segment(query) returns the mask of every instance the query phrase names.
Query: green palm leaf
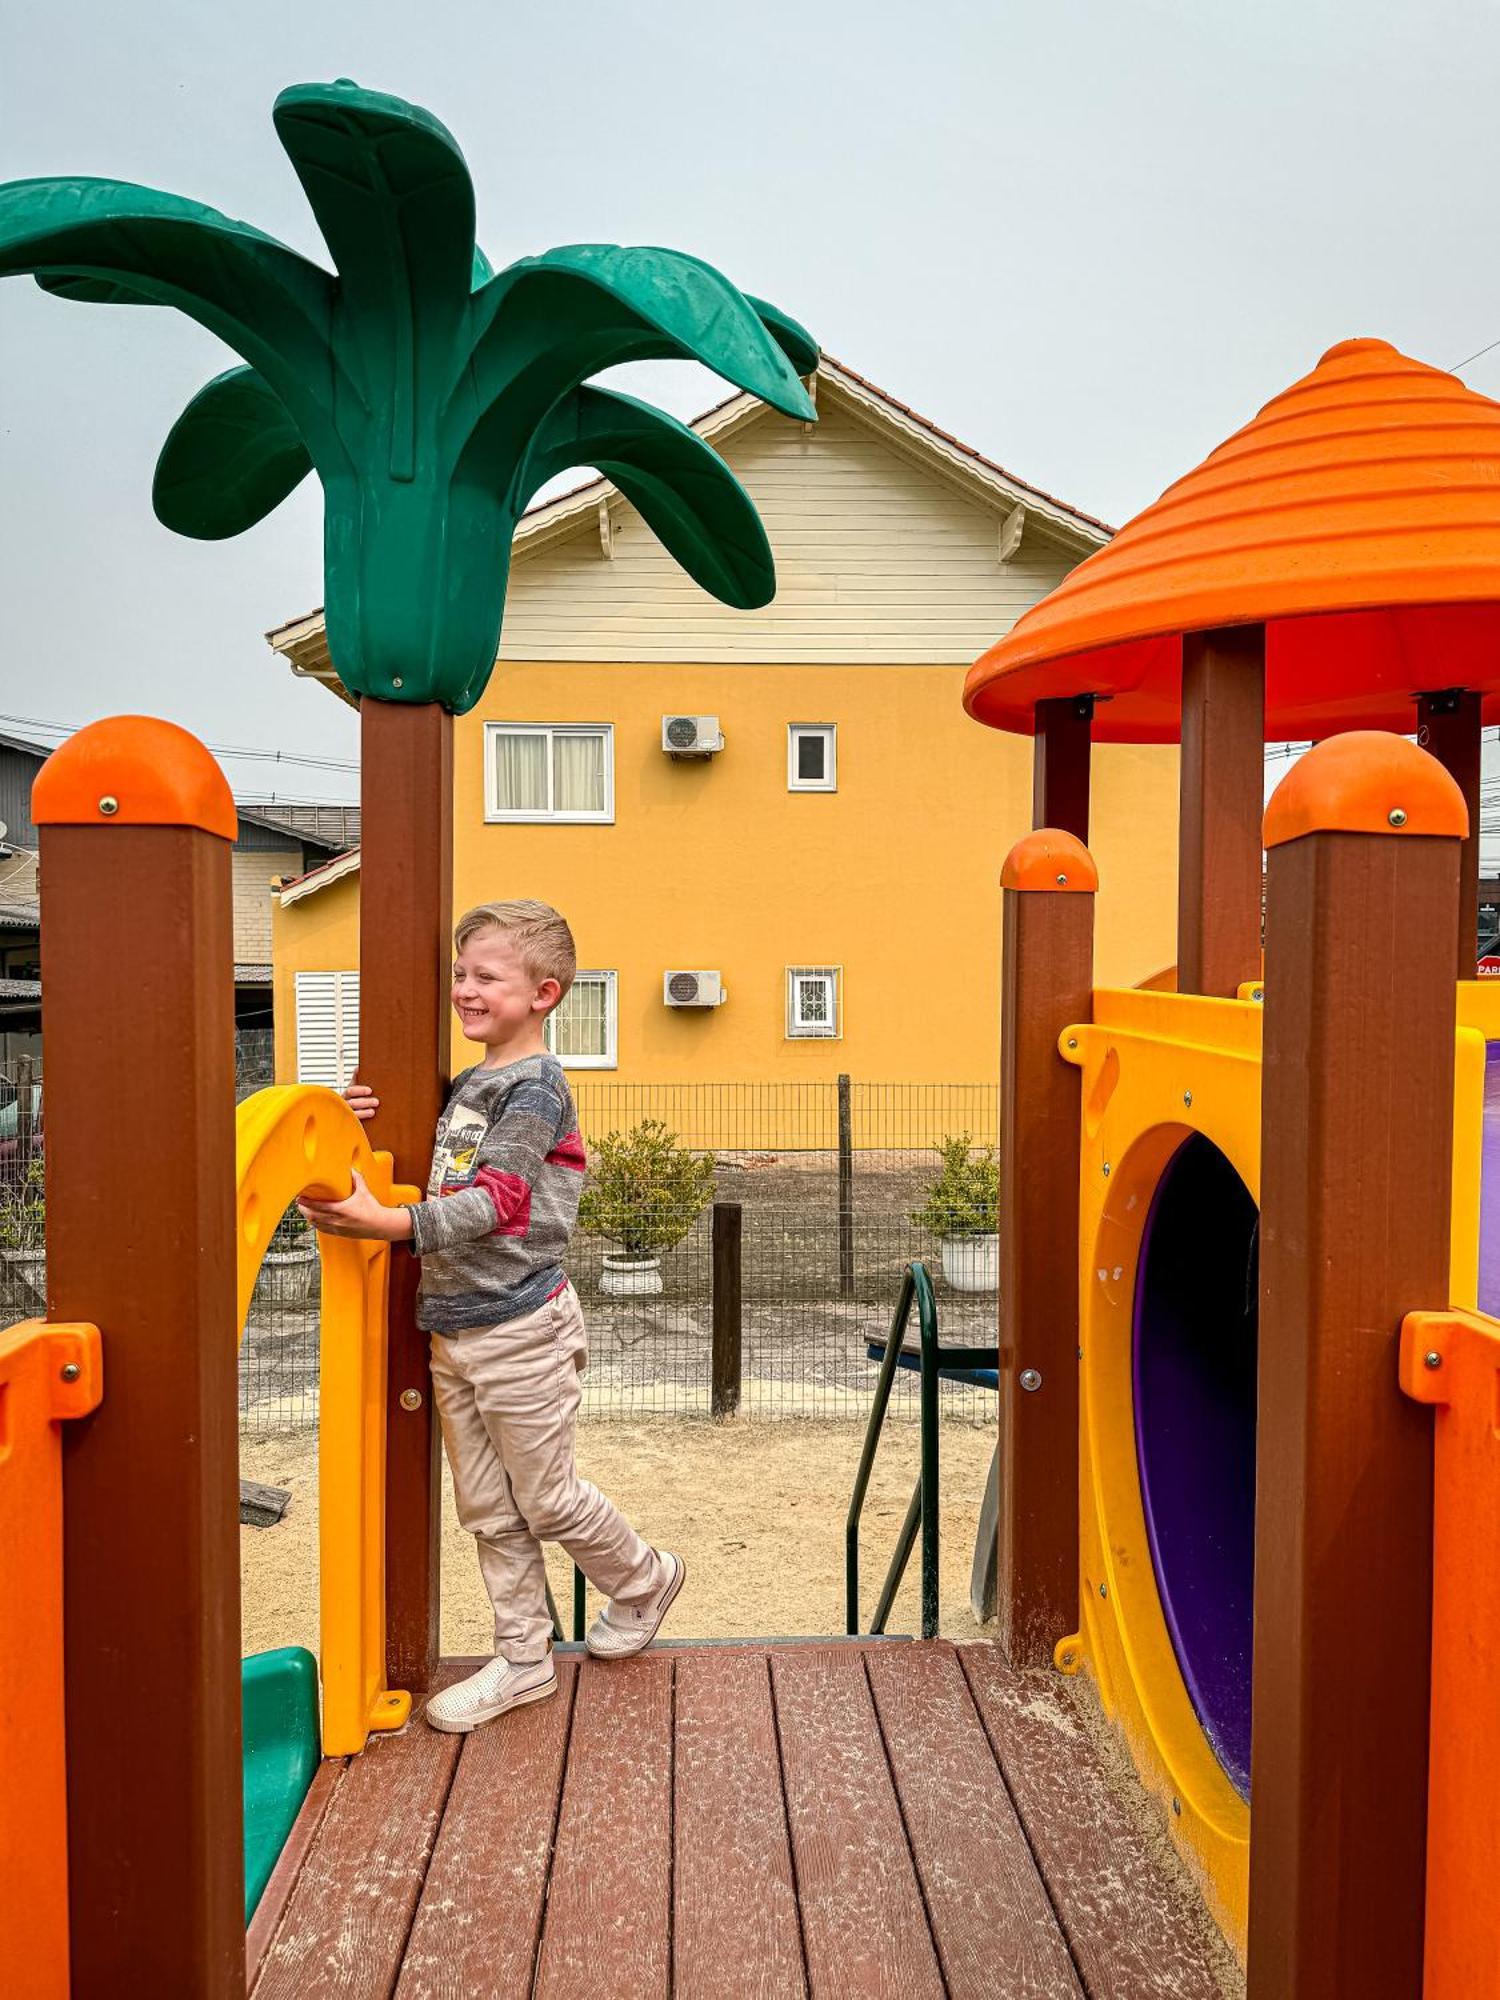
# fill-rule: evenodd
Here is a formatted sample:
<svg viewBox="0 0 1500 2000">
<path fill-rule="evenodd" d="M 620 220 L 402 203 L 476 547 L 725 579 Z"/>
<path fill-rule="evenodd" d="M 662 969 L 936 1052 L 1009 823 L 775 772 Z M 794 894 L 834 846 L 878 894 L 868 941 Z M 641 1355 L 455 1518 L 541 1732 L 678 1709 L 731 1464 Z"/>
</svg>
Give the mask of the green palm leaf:
<svg viewBox="0 0 1500 2000">
<path fill-rule="evenodd" d="M 700 260 L 661 248 L 584 244 L 562 247 L 506 267 L 478 296 L 477 305 L 490 319 L 475 352 L 475 375 L 480 408 L 487 411 L 503 390 L 518 390 L 517 404 L 543 395 L 547 406 L 595 372 L 628 360 L 681 358 L 696 360 L 730 382 L 796 419 L 814 420 L 816 412 L 791 363 L 744 296 L 718 272 Z"/>
<path fill-rule="evenodd" d="M 198 539 L 221 540 L 250 528 L 272 511 L 313 468 L 313 460 L 286 406 L 262 376 L 246 367 L 222 373 L 198 392 L 174 424 L 157 462 L 152 502 L 159 521 L 178 534 Z"/>
<path fill-rule="evenodd" d="M 815 373 L 819 360 L 820 350 L 812 335 L 798 322 L 773 305 L 746 293 L 747 300 L 787 357 L 799 378 Z"/>
<path fill-rule="evenodd" d="M 737 609 L 759 608 L 775 595 L 775 569 L 769 543 L 753 502 L 719 455 L 690 429 L 653 407 L 614 392 L 588 387 L 575 391 L 547 417 L 526 457 L 517 498 L 521 507 L 545 481 L 575 465 L 591 465 L 608 476 L 637 509 L 680 566 L 713 596 Z"/>
<path fill-rule="evenodd" d="M 0 273 L 62 277 L 75 297 L 81 282 L 95 287 L 87 296 L 120 302 L 172 305 L 207 327 L 263 374 L 296 414 L 305 434 L 325 432 L 333 443 L 329 420 L 333 381 L 331 334 L 332 281 L 326 273 L 264 233 L 198 203 L 164 192 L 125 183 L 83 179 L 23 181 L 0 186 Z"/>
</svg>

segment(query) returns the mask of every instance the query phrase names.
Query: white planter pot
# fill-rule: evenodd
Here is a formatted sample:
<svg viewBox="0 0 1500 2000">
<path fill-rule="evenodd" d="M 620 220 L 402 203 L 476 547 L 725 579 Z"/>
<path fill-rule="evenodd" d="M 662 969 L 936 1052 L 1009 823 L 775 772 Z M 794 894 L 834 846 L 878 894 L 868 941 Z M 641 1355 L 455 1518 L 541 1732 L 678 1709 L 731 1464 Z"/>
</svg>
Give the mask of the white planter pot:
<svg viewBox="0 0 1500 2000">
<path fill-rule="evenodd" d="M 974 1293 L 993 1292 L 998 1290 L 998 1233 L 943 1238 L 941 1247 L 944 1278 L 953 1290 Z"/>
<path fill-rule="evenodd" d="M 0 1255 L 17 1280 L 39 1300 L 45 1303 L 46 1291 L 46 1253 L 44 1248 L 29 1249 L 8 1249 L 0 1251 Z"/>
<path fill-rule="evenodd" d="M 307 1306 L 311 1302 L 319 1268 L 319 1252 L 315 1246 L 287 1251 L 268 1250 L 263 1259 L 257 1289 L 263 1302 L 298 1307 Z"/>
<path fill-rule="evenodd" d="M 659 1259 L 654 1256 L 639 1258 L 605 1255 L 602 1263 L 600 1290 L 605 1295 L 619 1297 L 659 1296 L 663 1290 Z"/>
</svg>

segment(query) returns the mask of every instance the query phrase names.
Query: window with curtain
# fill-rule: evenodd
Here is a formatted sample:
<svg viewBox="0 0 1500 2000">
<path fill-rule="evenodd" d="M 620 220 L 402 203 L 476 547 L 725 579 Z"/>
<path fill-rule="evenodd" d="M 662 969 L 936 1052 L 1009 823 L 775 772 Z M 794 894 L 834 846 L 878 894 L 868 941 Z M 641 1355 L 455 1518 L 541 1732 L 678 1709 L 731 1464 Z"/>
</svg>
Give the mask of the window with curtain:
<svg viewBox="0 0 1500 2000">
<path fill-rule="evenodd" d="M 611 725 L 489 724 L 486 728 L 486 817 L 490 820 L 609 822 L 613 820 L 613 733 Z"/>
<path fill-rule="evenodd" d="M 585 970 L 577 972 L 573 985 L 558 1007 L 547 1018 L 545 1029 L 546 1046 L 566 1068 L 616 1068 L 617 1061 L 616 973 L 612 970 Z"/>
</svg>

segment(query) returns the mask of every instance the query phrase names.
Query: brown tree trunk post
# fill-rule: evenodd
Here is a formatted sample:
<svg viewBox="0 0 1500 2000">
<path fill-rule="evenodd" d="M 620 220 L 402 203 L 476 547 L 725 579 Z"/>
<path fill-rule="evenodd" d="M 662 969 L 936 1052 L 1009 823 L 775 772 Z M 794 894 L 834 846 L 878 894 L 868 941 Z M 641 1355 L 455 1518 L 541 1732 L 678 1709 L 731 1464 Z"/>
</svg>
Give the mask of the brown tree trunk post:
<svg viewBox="0 0 1500 2000">
<path fill-rule="evenodd" d="M 425 1188 L 448 1076 L 452 938 L 452 717 L 437 704 L 403 707 L 368 699 L 362 703 L 360 995 L 360 1076 L 381 1098 L 371 1139 L 394 1156 L 396 1179 Z M 386 1497 L 386 1671 L 389 1685 L 424 1692 L 437 1663 L 439 1627 L 438 1466 L 425 1335 L 414 1323 L 419 1260 L 398 1246 L 390 1261 Z"/>
<path fill-rule="evenodd" d="M 1469 830 L 1461 851 L 1459 912 L 1457 944 L 1457 978 L 1467 980 L 1477 976 L 1480 857 L 1480 802 L 1482 759 L 1482 722 L 1481 697 L 1477 692 L 1454 689 L 1417 696 L 1418 740 L 1453 777 L 1464 797 L 1469 817 Z"/>
<path fill-rule="evenodd" d="M 717 1419 L 738 1413 L 741 1397 L 742 1204 L 716 1201 L 712 1207 L 712 1324 L 711 1347 L 711 1415 Z"/>
<path fill-rule="evenodd" d="M 1456 786 L 1426 753 L 1396 737 L 1362 732 L 1332 738 L 1311 751 L 1283 782 L 1265 815 L 1270 861 L 1264 1035 L 1262 1230 L 1254 1622 L 1249 1987 L 1253 2000 L 1405 2000 L 1422 1992 L 1432 1581 L 1432 1417 L 1399 1391 L 1397 1353 L 1404 1314 L 1448 1297 L 1454 1053 L 1452 946 L 1465 812 Z"/>
<path fill-rule="evenodd" d="M 998 1608 L 1000 1642 L 1015 1666 L 1051 1665 L 1055 1644 L 1077 1630 L 1079 1546 L 1078 1183 L 1081 1101 L 1080 1072 L 1064 1061 L 1056 1044 L 1066 1026 L 1091 1019 L 1095 868 L 1087 849 L 1067 832 L 1042 829 L 1018 842 L 1004 865 L 1001 1064 L 999 1357 L 1000 1389 Z"/>
<path fill-rule="evenodd" d="M 232 939 L 230 851 L 237 823 L 227 784 L 206 750 L 182 729 L 129 717 L 83 729 L 49 759 L 33 788 L 43 867 L 49 1316 L 96 1322 L 102 1334 L 103 1404 L 64 1431 L 65 1677 L 72 1993 L 84 2000 L 128 1991 L 226 1996 L 244 1992 Z"/>
<path fill-rule="evenodd" d="M 1240 983 L 1261 979 L 1262 823 L 1264 791 L 1264 626 L 1250 625 L 1183 636 L 1178 925 L 1178 991 L 1233 998 Z"/>
<path fill-rule="evenodd" d="M 854 1290 L 854 1227 L 852 1141 L 852 1089 L 850 1076 L 840 1072 L 837 1081 L 838 1152 L 838 1176 L 837 1180 L 839 1279 L 841 1297 L 852 1297 Z"/>
<path fill-rule="evenodd" d="M 1086 846 L 1089 838 L 1091 763 L 1091 728 L 1094 706 L 1093 695 L 1045 699 L 1035 704 L 1032 804 L 1034 829 L 1054 828 L 1069 832 Z"/>
</svg>

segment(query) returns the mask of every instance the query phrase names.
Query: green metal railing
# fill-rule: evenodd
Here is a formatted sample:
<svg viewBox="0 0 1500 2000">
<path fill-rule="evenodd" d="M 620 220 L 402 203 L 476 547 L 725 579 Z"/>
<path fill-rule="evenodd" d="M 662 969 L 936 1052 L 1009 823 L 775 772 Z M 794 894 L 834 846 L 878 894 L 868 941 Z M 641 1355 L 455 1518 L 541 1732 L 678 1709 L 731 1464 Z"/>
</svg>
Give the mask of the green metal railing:
<svg viewBox="0 0 1500 2000">
<path fill-rule="evenodd" d="M 572 1613 L 572 1639 L 580 1643 L 585 1636 L 586 1622 L 586 1578 L 575 1562 L 573 1566 Z M 555 1641 L 563 1641 L 565 1634 L 556 1603 L 549 1582 L 546 1586 L 546 1606 L 552 1622 L 552 1636 Z"/>
<path fill-rule="evenodd" d="M 939 1348 L 937 1308 L 926 1264 L 915 1260 L 906 1267 L 882 1360 L 846 1523 L 846 1631 L 851 1636 L 859 1634 L 859 1529 L 866 1493 L 896 1373 L 902 1359 L 913 1300 L 918 1310 L 920 1389 L 920 1471 L 870 1625 L 870 1634 L 882 1635 L 921 1526 L 921 1627 L 924 1640 L 939 1635 L 939 1563 L 940 1559 L 938 1394 L 941 1375 L 995 1369 L 997 1348 Z"/>
</svg>

